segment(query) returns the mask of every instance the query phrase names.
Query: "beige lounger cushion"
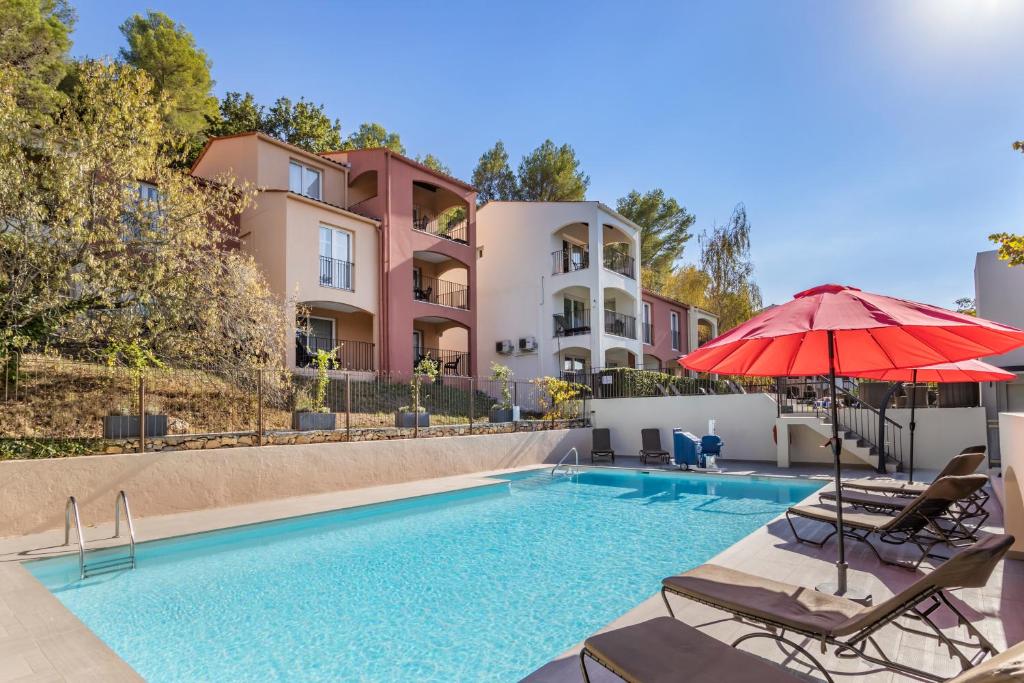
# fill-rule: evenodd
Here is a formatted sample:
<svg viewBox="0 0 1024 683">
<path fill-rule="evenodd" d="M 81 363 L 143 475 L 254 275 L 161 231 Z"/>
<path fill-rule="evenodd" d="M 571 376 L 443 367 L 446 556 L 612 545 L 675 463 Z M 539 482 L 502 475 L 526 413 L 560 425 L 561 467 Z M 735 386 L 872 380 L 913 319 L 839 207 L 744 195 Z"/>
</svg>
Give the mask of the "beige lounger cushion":
<svg viewBox="0 0 1024 683">
<path fill-rule="evenodd" d="M 585 646 L 596 658 L 626 681 L 638 683 L 754 683 L 799 683 L 805 680 L 768 661 L 729 646 L 683 623 L 668 617 L 660 617 L 642 623 L 595 635 L 586 640 Z"/>
<path fill-rule="evenodd" d="M 901 510 L 911 503 L 913 499 L 911 498 L 868 493 L 858 491 L 844 490 L 842 495 L 844 503 L 867 506 L 882 507 L 895 510 Z M 835 489 L 823 491 L 819 494 L 820 498 L 827 500 L 835 500 Z"/>
<path fill-rule="evenodd" d="M 905 481 L 892 479 L 856 479 L 843 482 L 844 488 L 870 491 L 891 492 L 908 495 L 917 495 L 921 493 L 926 489 L 928 485 L 924 483 L 909 483 Z"/>
<path fill-rule="evenodd" d="M 851 631 L 843 628 L 866 610 L 862 605 L 844 598 L 806 588 L 775 581 L 713 564 L 706 564 L 680 575 L 663 579 L 663 585 L 671 591 L 680 593 L 698 601 L 715 604 L 727 610 L 794 627 L 806 632 L 842 635 Z"/>
<path fill-rule="evenodd" d="M 846 526 L 863 529 L 873 530 L 882 529 L 892 524 L 895 517 L 885 514 L 853 511 L 843 508 L 843 522 Z M 791 512 L 800 516 L 831 523 L 836 521 L 836 506 L 826 504 L 807 504 L 790 508 Z"/>
</svg>

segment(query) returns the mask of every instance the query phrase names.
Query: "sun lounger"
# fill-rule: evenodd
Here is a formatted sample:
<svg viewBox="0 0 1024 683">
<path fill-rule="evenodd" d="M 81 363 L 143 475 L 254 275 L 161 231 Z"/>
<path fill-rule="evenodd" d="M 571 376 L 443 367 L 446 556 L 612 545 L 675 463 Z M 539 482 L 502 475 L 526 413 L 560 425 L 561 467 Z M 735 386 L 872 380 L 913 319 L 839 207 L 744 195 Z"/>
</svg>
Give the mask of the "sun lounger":
<svg viewBox="0 0 1024 683">
<path fill-rule="evenodd" d="M 928 484 L 919 482 L 915 483 L 891 479 L 858 479 L 843 482 L 844 490 L 851 489 L 890 494 L 915 496 L 921 493 L 927 488 Z M 935 478 L 936 481 L 946 476 L 962 476 L 976 473 L 978 466 L 985 460 L 985 446 L 974 446 L 965 449 L 948 461 L 946 465 Z"/>
<path fill-rule="evenodd" d="M 615 459 L 615 451 L 612 449 L 610 441 L 610 430 L 607 428 L 596 428 L 592 430 L 592 438 L 591 461 L 594 462 L 597 458 L 606 457 L 610 458 L 613 463 Z"/>
<path fill-rule="evenodd" d="M 866 543 L 883 563 L 914 570 L 928 557 L 933 547 L 940 543 L 953 543 L 961 539 L 942 526 L 940 519 L 948 515 L 952 505 L 969 497 L 987 482 L 987 475 L 945 476 L 932 484 L 900 511 L 893 515 L 854 511 L 848 508 L 843 511 L 843 533 L 848 537 Z M 790 507 L 785 514 L 796 540 L 821 547 L 838 531 L 837 511 L 834 505 L 813 504 Z M 868 538 L 877 533 L 881 542 L 896 545 L 909 543 L 917 547 L 922 553 L 915 563 L 888 560 L 881 555 Z M 819 541 L 800 536 L 793 523 L 793 516 L 819 521 L 832 526 L 834 530 Z"/>
<path fill-rule="evenodd" d="M 626 681 L 633 683 L 758 683 L 798 683 L 804 680 L 788 672 L 783 668 L 757 656 L 736 649 L 670 617 L 660 617 L 648 621 L 592 636 L 587 639 L 580 655 L 580 666 L 585 683 L 591 682 L 586 660 L 596 662 Z"/>
<path fill-rule="evenodd" d="M 835 654 L 858 657 L 891 670 L 934 681 L 942 681 L 934 673 L 914 668 L 889 657 L 873 637 L 878 631 L 902 616 L 910 616 L 927 626 L 933 634 L 966 671 L 989 655 L 996 655 L 996 649 L 961 612 L 949 598 L 945 591 L 966 587 L 977 588 L 986 585 L 995 567 L 1015 541 L 1012 535 L 995 535 L 987 538 L 965 549 L 893 597 L 874 606 L 866 607 L 849 599 L 711 564 L 663 580 L 662 597 L 670 614 L 675 615 L 667 596 L 674 595 L 716 608 L 766 630 L 745 634 L 732 643 L 733 647 L 753 638 L 768 638 L 798 649 L 829 678 L 825 668 L 793 639 L 787 636 L 788 632 L 820 642 L 823 652 L 826 645 L 836 647 Z M 930 617 L 940 604 L 951 610 L 976 644 L 951 640 Z M 977 648 L 970 658 L 959 646 Z M 869 653 L 872 647 L 877 655 Z"/>
<path fill-rule="evenodd" d="M 1024 641 L 948 681 L 948 683 L 1019 683 L 1024 680 Z"/>
<path fill-rule="evenodd" d="M 662 448 L 660 437 L 660 430 L 656 428 L 645 428 L 641 430 L 642 446 L 639 452 L 640 459 L 643 463 L 647 463 L 648 459 L 654 458 L 659 462 L 668 462 L 669 458 L 669 452 Z"/>
</svg>

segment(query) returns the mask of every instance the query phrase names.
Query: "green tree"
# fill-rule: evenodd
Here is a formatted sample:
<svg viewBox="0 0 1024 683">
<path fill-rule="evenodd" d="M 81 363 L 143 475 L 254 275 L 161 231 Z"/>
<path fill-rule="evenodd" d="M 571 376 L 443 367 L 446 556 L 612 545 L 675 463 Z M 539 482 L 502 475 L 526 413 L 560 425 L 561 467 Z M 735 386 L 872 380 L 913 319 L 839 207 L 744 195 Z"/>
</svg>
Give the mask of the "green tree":
<svg viewBox="0 0 1024 683">
<path fill-rule="evenodd" d="M 279 358 L 285 334 L 284 303 L 273 297 L 251 256 L 221 248 L 235 231 L 231 219 L 251 202 L 255 191 L 226 177 L 205 184 L 172 166 L 162 96 L 154 94 L 152 81 L 145 72 L 124 64 L 83 62 L 78 67 L 79 85 L 52 119 L 37 126 L 15 100 L 20 74 L 0 66 L 0 179 L 0 357 L 15 349 L 35 350 L 68 344 L 95 351 L 136 343 L 164 360 L 236 367 Z M 155 186 L 141 193 L 140 178 Z"/>
<path fill-rule="evenodd" d="M 697 266 L 692 264 L 686 264 L 673 271 L 666 279 L 662 291 L 665 295 L 703 309 L 710 309 L 706 298 L 709 282 L 709 276 Z"/>
<path fill-rule="evenodd" d="M 414 160 L 433 170 L 447 175 L 451 175 L 450 169 L 438 158 L 432 154 L 429 153 L 422 157 L 418 156 Z"/>
<path fill-rule="evenodd" d="M 386 148 L 403 155 L 407 152 L 401 142 L 399 134 L 394 132 L 390 132 L 379 123 L 369 122 L 361 124 L 357 130 L 345 139 L 343 149 L 348 150 Z"/>
<path fill-rule="evenodd" d="M 719 319 L 719 330 L 724 332 L 752 317 L 762 306 L 761 292 L 753 279 L 753 265 L 750 259 L 750 226 L 743 203 L 736 206 L 727 225 L 714 227 L 710 235 L 705 231 L 699 239 L 701 247 L 700 269 L 708 279 L 704 297 L 706 303 L 703 307 L 717 315 Z"/>
<path fill-rule="evenodd" d="M 271 106 L 264 120 L 264 132 L 277 138 L 316 153 L 339 150 L 342 146 L 340 121 L 336 119 L 332 121 L 325 112 L 324 106 L 311 103 L 303 98 L 293 104 L 289 98 L 281 97 Z"/>
<path fill-rule="evenodd" d="M 209 117 L 209 126 L 206 133 L 211 136 L 224 136 L 253 131 L 267 132 L 267 126 L 265 108 L 257 103 L 251 93 L 228 92 L 220 101 L 218 115 L 214 117 Z"/>
<path fill-rule="evenodd" d="M 212 94 L 213 81 L 210 74 L 211 62 L 206 53 L 196 46 L 194 38 L 184 27 L 160 12 L 148 11 L 145 17 L 135 14 L 119 27 L 127 42 L 127 48 L 121 48 L 121 57 L 126 63 L 146 71 L 152 80 L 155 91 L 166 94 L 167 108 L 165 119 L 170 129 L 190 138 L 199 135 L 207 126 L 208 118 L 217 115 L 217 100 Z"/>
<path fill-rule="evenodd" d="M 70 35 L 75 19 L 74 13 L 65 0 L 4 0 L 0 5 L 0 62 L 18 70 L 22 76 L 17 81 L 18 90 L 14 95 L 16 103 L 36 116 L 50 114 L 61 100 L 56 88 L 66 73 L 68 64 L 66 55 L 71 44 Z"/>
<path fill-rule="evenodd" d="M 549 138 L 540 146 L 524 157 L 518 166 L 518 198 L 529 201 L 582 201 L 591 180 L 579 167 L 579 162 L 572 147 L 566 143 L 558 147 Z"/>
<path fill-rule="evenodd" d="M 663 288 L 676 263 L 683 255 L 685 244 L 691 238 L 690 230 L 696 218 L 673 198 L 667 197 L 663 189 L 656 189 L 642 194 L 634 190 L 617 201 L 617 211 L 624 216 L 641 227 L 641 267 L 643 286 L 659 291 Z"/>
<path fill-rule="evenodd" d="M 989 236 L 989 240 L 999 245 L 998 253 L 1000 258 L 1009 262 L 1009 266 L 1019 266 L 1024 265 L 1024 235 L 1005 232 L 1001 233 L 996 233 Z M 1013 149 L 1024 153 L 1024 140 L 1013 142 Z"/>
<path fill-rule="evenodd" d="M 477 201 L 480 206 L 492 200 L 512 200 L 518 196 L 518 189 L 517 180 L 509 164 L 509 156 L 502 141 L 498 140 L 493 147 L 485 152 L 480 158 L 472 176 L 472 183 L 478 190 Z"/>
</svg>

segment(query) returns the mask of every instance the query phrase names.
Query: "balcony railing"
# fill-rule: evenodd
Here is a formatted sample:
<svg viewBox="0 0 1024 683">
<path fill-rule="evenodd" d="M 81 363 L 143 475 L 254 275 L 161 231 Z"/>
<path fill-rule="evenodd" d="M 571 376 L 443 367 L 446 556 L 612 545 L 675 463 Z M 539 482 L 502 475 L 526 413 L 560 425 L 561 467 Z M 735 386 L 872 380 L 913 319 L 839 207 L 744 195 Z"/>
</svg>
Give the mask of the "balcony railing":
<svg viewBox="0 0 1024 683">
<path fill-rule="evenodd" d="M 468 244 L 468 222 L 465 210 L 447 211 L 438 216 L 432 217 L 417 208 L 416 212 L 418 217 L 413 220 L 413 228 L 417 230 L 463 244 Z"/>
<path fill-rule="evenodd" d="M 553 315 L 554 331 L 554 336 L 559 337 L 572 336 L 584 334 L 588 334 L 591 332 L 590 321 L 590 311 L 587 309 L 582 311 L 578 311 L 570 316 L 559 314 Z"/>
<path fill-rule="evenodd" d="M 625 253 L 610 250 L 605 252 L 603 262 L 605 268 L 635 280 L 635 261 L 633 257 Z"/>
<path fill-rule="evenodd" d="M 559 250 L 552 253 L 553 265 L 553 274 L 566 273 L 589 268 L 589 252 L 578 250 Z"/>
<path fill-rule="evenodd" d="M 418 365 L 420 361 L 428 357 L 441 363 L 441 374 L 448 375 L 470 376 L 470 352 L 422 347 L 414 350 L 414 366 Z"/>
<path fill-rule="evenodd" d="M 607 334 L 623 337 L 631 339 L 636 339 L 636 319 L 635 317 L 612 311 L 604 310 L 604 329 Z"/>
<path fill-rule="evenodd" d="M 324 256 L 320 256 L 320 285 L 337 289 L 354 290 L 354 263 Z"/>
<path fill-rule="evenodd" d="M 464 285 L 433 277 L 421 276 L 413 280 L 413 296 L 415 300 L 436 304 L 443 306 L 469 310 L 469 287 Z"/>
<path fill-rule="evenodd" d="M 308 367 L 312 365 L 312 361 L 318 350 L 330 351 L 334 348 L 337 364 L 337 369 L 355 371 L 374 371 L 374 344 L 370 342 L 345 340 L 325 337 L 307 336 L 301 333 L 296 336 L 296 367 Z"/>
<path fill-rule="evenodd" d="M 649 345 L 653 345 L 654 332 L 653 328 L 653 324 L 648 322 L 642 322 L 642 337 L 643 343 Z"/>
</svg>

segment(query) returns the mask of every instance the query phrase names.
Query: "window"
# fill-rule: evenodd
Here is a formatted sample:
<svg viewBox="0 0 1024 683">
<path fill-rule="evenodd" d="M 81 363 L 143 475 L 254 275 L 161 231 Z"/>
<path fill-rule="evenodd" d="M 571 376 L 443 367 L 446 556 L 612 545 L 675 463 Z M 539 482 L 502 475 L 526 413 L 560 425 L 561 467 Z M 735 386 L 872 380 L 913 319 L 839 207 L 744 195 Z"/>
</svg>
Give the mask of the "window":
<svg viewBox="0 0 1024 683">
<path fill-rule="evenodd" d="M 563 370 L 568 373 L 581 372 L 585 370 L 586 362 L 584 357 L 565 356 L 563 363 Z"/>
<path fill-rule="evenodd" d="M 651 322 L 651 304 L 644 302 L 643 305 L 643 342 L 647 344 L 653 344 L 653 332 Z"/>
<path fill-rule="evenodd" d="M 585 302 L 565 297 L 564 300 L 564 315 L 569 327 L 573 329 L 581 328 L 589 324 L 586 318 Z"/>
<path fill-rule="evenodd" d="M 422 332 L 418 330 L 414 330 L 412 333 L 413 353 L 413 364 L 415 368 L 423 358 L 423 336 Z"/>
<path fill-rule="evenodd" d="M 314 199 L 321 199 L 321 175 L 320 171 L 295 161 L 291 161 L 289 169 L 289 191 L 310 197 Z"/>
<path fill-rule="evenodd" d="M 336 347 L 335 334 L 335 321 L 330 318 L 326 318 L 309 316 L 298 320 L 296 359 L 297 364 L 304 367 L 310 365 L 312 359 L 319 350 L 329 351 Z"/>
<path fill-rule="evenodd" d="M 680 324 L 678 312 L 670 312 L 670 327 L 672 346 L 672 350 L 680 350 L 681 345 L 680 342 Z"/>
<path fill-rule="evenodd" d="M 352 240 L 351 233 L 344 230 L 321 225 L 319 249 L 320 261 L 320 281 L 323 286 L 342 289 L 353 289 L 353 269 L 351 248 Z"/>
</svg>

